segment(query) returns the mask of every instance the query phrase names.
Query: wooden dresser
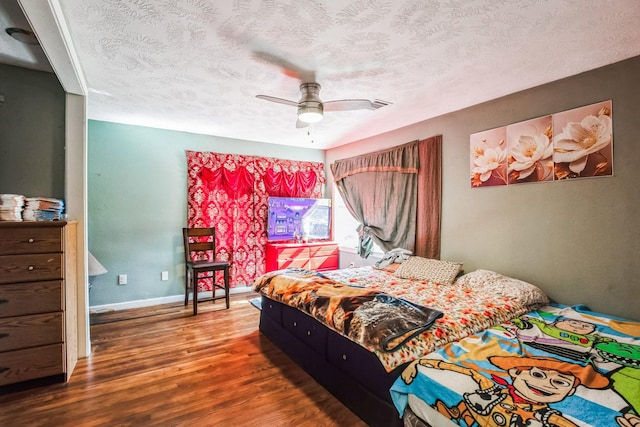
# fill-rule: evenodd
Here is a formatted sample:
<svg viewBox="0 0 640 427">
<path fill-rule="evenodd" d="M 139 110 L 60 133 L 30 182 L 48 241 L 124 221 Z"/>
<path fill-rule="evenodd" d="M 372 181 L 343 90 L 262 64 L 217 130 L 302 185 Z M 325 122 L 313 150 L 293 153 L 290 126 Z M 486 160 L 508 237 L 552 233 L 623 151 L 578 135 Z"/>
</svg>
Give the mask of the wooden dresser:
<svg viewBox="0 0 640 427">
<path fill-rule="evenodd" d="M 268 243 L 266 249 L 266 272 L 292 267 L 296 267 L 319 271 L 337 269 L 339 265 L 339 252 L 337 243 L 333 242 L 321 241 L 323 242 L 297 243 Z"/>
<path fill-rule="evenodd" d="M 30 221 L 26 222 L 0 222 L 0 386 L 40 378 L 57 376 L 62 380 L 68 380 L 77 361 L 76 253 L 77 222 L 73 221 Z"/>
</svg>

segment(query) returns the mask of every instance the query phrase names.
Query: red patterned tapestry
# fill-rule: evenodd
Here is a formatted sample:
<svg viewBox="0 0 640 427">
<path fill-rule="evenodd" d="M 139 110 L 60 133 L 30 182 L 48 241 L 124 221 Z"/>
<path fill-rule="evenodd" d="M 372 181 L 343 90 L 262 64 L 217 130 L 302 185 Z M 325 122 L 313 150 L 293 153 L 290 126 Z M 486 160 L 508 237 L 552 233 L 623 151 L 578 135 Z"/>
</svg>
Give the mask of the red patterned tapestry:
<svg viewBox="0 0 640 427">
<path fill-rule="evenodd" d="M 257 277 L 265 273 L 265 254 L 267 239 L 268 196 L 305 197 L 323 197 L 323 186 L 326 181 L 323 163 L 317 162 L 299 161 L 242 155 L 187 151 L 188 227 L 216 227 L 216 259 L 231 261 L 230 287 L 251 285 Z M 211 291 L 211 283 L 201 280 L 198 285 L 199 291 Z"/>
</svg>

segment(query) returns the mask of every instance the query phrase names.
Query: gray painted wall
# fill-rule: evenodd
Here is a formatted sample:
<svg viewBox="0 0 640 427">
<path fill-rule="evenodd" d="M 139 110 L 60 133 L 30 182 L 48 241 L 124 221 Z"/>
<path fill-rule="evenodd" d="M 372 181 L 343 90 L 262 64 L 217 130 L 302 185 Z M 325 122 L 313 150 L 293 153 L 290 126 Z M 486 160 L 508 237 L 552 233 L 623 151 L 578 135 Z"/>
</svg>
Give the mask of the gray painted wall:
<svg viewBox="0 0 640 427">
<path fill-rule="evenodd" d="M 95 277 L 90 294 L 90 305 L 95 306 L 159 298 L 184 294 L 184 255 L 181 230 L 187 224 L 187 185 L 186 150 L 265 156 L 280 158 L 324 162 L 323 150 L 286 147 L 281 145 L 269 144 L 90 120 L 88 126 L 88 234 L 89 250 L 108 270 L 107 274 Z M 118 274 L 127 274 L 128 285 L 117 285 Z M 169 271 L 169 281 L 161 281 L 161 271 Z"/>
<path fill-rule="evenodd" d="M 335 160 L 439 134 L 443 135 L 442 260 L 463 261 L 466 272 L 482 268 L 496 271 L 539 285 L 553 300 L 568 304 L 584 303 L 592 309 L 619 316 L 640 320 L 640 216 L 638 212 L 640 208 L 640 121 L 638 117 L 640 102 L 640 56 L 625 61 L 492 101 L 328 151 L 326 156 L 327 166 Z M 474 133 L 545 115 L 575 108 L 608 99 L 613 99 L 614 177 L 472 189 L 469 178 L 469 136 Z"/>
<path fill-rule="evenodd" d="M 37 196 L 46 197 L 64 198 L 64 188 L 65 160 L 64 145 L 65 93 L 54 74 L 12 66 L 0 64 L 0 95 L 4 96 L 5 101 L 0 103 L 0 193 L 20 194 L 31 197 Z"/>
</svg>

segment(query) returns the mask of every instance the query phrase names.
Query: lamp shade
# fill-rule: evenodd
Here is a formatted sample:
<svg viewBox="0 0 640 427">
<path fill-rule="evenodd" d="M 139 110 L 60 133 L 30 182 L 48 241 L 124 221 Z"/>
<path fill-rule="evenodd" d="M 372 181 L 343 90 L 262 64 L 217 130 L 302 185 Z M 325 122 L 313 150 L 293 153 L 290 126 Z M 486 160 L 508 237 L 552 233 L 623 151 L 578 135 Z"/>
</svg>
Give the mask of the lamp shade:
<svg viewBox="0 0 640 427">
<path fill-rule="evenodd" d="M 88 253 L 88 276 L 96 276 L 104 274 L 108 272 L 104 266 L 89 252 Z"/>
</svg>

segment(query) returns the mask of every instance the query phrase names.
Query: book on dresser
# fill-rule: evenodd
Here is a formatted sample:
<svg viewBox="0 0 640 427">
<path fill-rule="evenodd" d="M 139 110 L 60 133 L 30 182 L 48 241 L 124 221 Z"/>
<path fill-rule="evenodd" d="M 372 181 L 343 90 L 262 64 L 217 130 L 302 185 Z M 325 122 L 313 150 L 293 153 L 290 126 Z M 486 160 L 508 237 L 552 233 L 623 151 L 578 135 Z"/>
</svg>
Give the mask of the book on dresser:
<svg viewBox="0 0 640 427">
<path fill-rule="evenodd" d="M 77 362 L 76 252 L 77 221 L 31 221 L 11 222 L 1 221 L 0 226 L 0 386 L 49 377 L 63 381 L 68 380 Z"/>
</svg>

